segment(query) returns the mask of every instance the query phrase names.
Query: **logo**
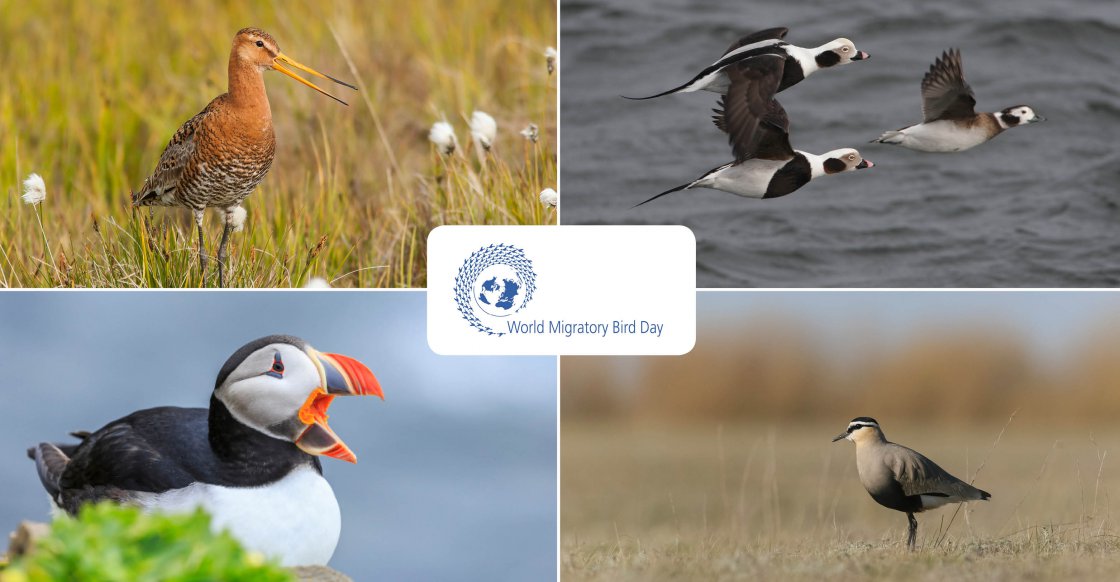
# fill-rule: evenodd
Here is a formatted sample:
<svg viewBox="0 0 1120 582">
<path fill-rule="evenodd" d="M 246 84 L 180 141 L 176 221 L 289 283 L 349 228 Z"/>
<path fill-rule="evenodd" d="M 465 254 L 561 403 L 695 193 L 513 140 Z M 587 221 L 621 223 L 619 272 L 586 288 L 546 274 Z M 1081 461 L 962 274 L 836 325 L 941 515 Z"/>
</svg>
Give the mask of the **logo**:
<svg viewBox="0 0 1120 582">
<path fill-rule="evenodd" d="M 532 268 L 532 262 L 520 248 L 504 244 L 491 244 L 471 254 L 464 262 L 455 278 L 454 294 L 458 310 L 468 323 L 482 333 L 501 336 L 506 333 L 494 330 L 485 320 L 495 321 L 511 316 L 527 306 L 535 290 L 535 274 Z"/>
</svg>

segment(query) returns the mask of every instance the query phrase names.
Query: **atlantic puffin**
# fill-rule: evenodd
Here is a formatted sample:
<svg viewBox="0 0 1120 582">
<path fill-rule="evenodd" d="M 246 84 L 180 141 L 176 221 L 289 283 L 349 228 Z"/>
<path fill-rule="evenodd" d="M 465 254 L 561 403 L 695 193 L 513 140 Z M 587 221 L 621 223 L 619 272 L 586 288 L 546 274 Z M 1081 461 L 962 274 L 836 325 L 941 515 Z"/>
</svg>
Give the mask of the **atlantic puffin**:
<svg viewBox="0 0 1120 582">
<path fill-rule="evenodd" d="M 757 58 L 757 63 L 749 69 L 729 69 L 730 87 L 727 94 L 721 98 L 713 120 L 717 127 L 727 134 L 736 160 L 715 168 L 689 183 L 681 185 L 656 195 L 636 205 L 640 206 L 670 193 L 696 188 L 716 189 L 745 197 L 767 199 L 788 195 L 819 177 L 873 167 L 873 163 L 853 148 L 842 148 L 818 155 L 792 149 L 789 139 L 789 119 L 784 109 L 773 96 L 782 79 L 783 59 L 773 54 Z"/>
<path fill-rule="evenodd" d="M 796 84 L 817 71 L 870 58 L 868 53 L 856 49 L 854 43 L 846 38 L 839 38 L 815 48 L 807 48 L 789 44 L 783 40 L 788 33 L 788 28 L 776 27 L 759 31 L 745 36 L 734 42 L 718 60 L 703 69 L 687 82 L 675 88 L 647 97 L 622 97 L 633 100 L 645 100 L 672 94 L 702 90 L 726 94 L 731 86 L 730 71 L 737 69 L 750 69 L 758 62 L 757 57 L 764 55 L 780 56 L 783 65 L 779 85 L 775 92 L 780 92 Z"/>
<path fill-rule="evenodd" d="M 937 58 L 923 78 L 921 85 L 923 119 L 922 123 L 884 133 L 872 142 L 896 145 L 917 151 L 946 153 L 964 151 L 986 142 L 1008 129 L 1045 120 L 1026 104 L 1006 108 L 997 113 L 975 112 L 976 100 L 973 91 L 965 80 L 960 50 L 950 49 Z"/>
<path fill-rule="evenodd" d="M 203 508 L 211 515 L 214 530 L 227 529 L 247 547 L 275 558 L 287 566 L 327 564 L 340 537 L 341 512 L 332 489 L 323 476 L 319 455 L 355 463 L 357 458 L 327 424 L 327 410 L 335 396 L 368 395 L 384 398 L 379 382 L 367 367 L 351 357 L 317 351 L 301 338 L 275 334 L 247 343 L 230 356 L 218 373 L 208 409 L 163 407 L 141 410 L 114 421 L 96 431 L 72 433 L 81 443 L 65 445 L 41 443 L 27 451 L 54 506 L 72 515 L 85 503 L 109 500 L 153 511 L 182 512 Z"/>
</svg>

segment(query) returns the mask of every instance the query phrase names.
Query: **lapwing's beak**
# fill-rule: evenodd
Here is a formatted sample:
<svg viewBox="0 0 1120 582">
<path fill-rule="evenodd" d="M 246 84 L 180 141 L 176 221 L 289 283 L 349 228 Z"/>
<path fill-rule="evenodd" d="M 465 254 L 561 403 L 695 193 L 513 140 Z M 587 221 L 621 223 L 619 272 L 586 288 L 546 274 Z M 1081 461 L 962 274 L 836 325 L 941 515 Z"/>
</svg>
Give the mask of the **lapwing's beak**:
<svg viewBox="0 0 1120 582">
<path fill-rule="evenodd" d="M 838 435 L 832 439 L 832 442 L 836 442 L 847 438 L 849 433 L 845 432 Z"/>
<path fill-rule="evenodd" d="M 856 55 L 851 58 L 851 60 L 856 61 L 863 60 L 871 58 L 870 57 L 869 53 L 862 51 L 858 51 Z"/>
<path fill-rule="evenodd" d="M 874 163 L 867 159 L 863 159 L 856 167 L 856 169 L 865 169 L 874 167 Z"/>
<path fill-rule="evenodd" d="M 327 411 L 335 397 L 352 395 L 384 397 L 379 383 L 371 371 L 359 361 L 343 355 L 317 352 L 311 349 L 311 354 L 319 364 L 321 385 L 313 391 L 298 412 L 299 420 L 308 426 L 294 442 L 302 450 L 313 455 L 324 455 L 356 464 L 356 456 L 334 432 L 329 426 Z"/>
<path fill-rule="evenodd" d="M 278 71 L 319 92 L 345 105 L 349 105 L 346 102 L 327 92 L 313 83 L 299 76 L 292 70 L 284 66 L 285 65 L 303 71 L 320 78 L 329 80 L 352 89 L 357 90 L 354 86 L 325 74 L 321 73 L 294 60 L 281 53 L 277 55 L 273 62 L 273 69 Z"/>
</svg>

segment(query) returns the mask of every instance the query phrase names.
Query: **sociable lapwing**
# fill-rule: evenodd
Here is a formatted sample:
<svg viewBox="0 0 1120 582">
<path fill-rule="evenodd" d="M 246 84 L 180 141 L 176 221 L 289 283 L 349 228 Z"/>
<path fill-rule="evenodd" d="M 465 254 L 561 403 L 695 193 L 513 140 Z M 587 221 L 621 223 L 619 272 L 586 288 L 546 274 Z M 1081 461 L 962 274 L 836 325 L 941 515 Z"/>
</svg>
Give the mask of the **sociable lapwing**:
<svg viewBox="0 0 1120 582">
<path fill-rule="evenodd" d="M 914 549 L 918 522 L 913 514 L 940 507 L 947 504 L 990 499 L 990 494 L 958 479 L 918 452 L 887 440 L 875 419 L 868 417 L 858 417 L 850 421 L 846 431 L 836 436 L 832 442 L 846 439 L 855 443 L 858 474 L 863 485 L 874 500 L 885 507 L 906 513 L 909 525 L 907 544 L 909 549 Z"/>
</svg>

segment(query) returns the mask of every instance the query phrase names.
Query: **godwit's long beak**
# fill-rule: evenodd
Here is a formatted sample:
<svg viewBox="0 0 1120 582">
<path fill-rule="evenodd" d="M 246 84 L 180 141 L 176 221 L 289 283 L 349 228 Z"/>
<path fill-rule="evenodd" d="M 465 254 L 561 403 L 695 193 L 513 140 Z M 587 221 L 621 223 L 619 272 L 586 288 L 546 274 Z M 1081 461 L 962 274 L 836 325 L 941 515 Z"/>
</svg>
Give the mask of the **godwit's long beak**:
<svg viewBox="0 0 1120 582">
<path fill-rule="evenodd" d="M 369 395 L 384 398 L 379 382 L 367 367 L 355 359 L 337 354 L 323 353 L 312 350 L 311 352 L 320 365 L 321 379 L 321 386 L 313 391 L 299 411 L 298 417 L 307 427 L 294 443 L 302 450 L 313 455 L 324 455 L 356 464 L 356 456 L 334 432 L 327 423 L 328 417 L 326 413 L 335 396 L 358 395 Z"/>
<path fill-rule="evenodd" d="M 302 64 L 297 62 L 281 53 L 277 55 L 273 63 L 273 68 L 278 71 L 319 92 L 345 105 L 349 104 L 331 94 L 309 81 L 301 77 L 291 70 L 282 66 L 287 65 L 311 74 L 320 78 L 329 80 L 352 89 L 357 90 L 357 88 L 352 85 L 319 72 Z"/>
</svg>

